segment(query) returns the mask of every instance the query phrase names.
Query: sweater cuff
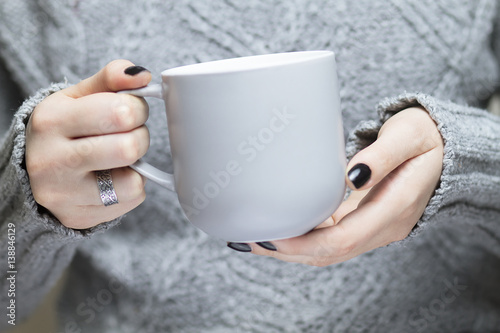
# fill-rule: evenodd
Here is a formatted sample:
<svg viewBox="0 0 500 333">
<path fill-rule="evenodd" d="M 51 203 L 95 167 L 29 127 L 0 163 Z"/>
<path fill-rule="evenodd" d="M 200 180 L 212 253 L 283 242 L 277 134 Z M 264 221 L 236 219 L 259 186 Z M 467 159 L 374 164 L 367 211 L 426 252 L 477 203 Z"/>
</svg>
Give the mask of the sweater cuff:
<svg viewBox="0 0 500 333">
<path fill-rule="evenodd" d="M 39 226 L 37 227 L 54 232 L 60 236 L 66 236 L 72 238 L 85 238 L 97 233 L 100 233 L 118 224 L 121 218 L 110 221 L 85 230 L 77 230 L 65 227 L 49 212 L 35 201 L 31 188 L 28 175 L 25 164 L 26 132 L 26 127 L 30 116 L 37 105 L 50 95 L 69 86 L 69 83 L 54 83 L 48 88 L 39 90 L 35 95 L 26 100 L 17 112 L 11 129 L 12 136 L 6 140 L 13 138 L 13 143 L 11 163 L 22 191 L 25 202 L 25 206 Z"/>
<path fill-rule="evenodd" d="M 428 203 L 424 213 L 411 233 L 409 237 L 415 236 L 423 230 L 442 207 L 465 202 L 476 207 L 498 209 L 498 193 L 500 193 L 500 149 L 500 118 L 480 109 L 455 104 L 449 101 L 442 101 L 421 93 L 406 93 L 399 96 L 385 99 L 378 104 L 377 109 L 379 119 L 375 121 L 364 122 L 358 125 L 348 139 L 347 152 L 349 158 L 359 151 L 375 141 L 381 127 L 390 117 L 399 112 L 410 107 L 420 106 L 424 108 L 436 123 L 444 142 L 443 168 L 438 187 Z"/>
</svg>

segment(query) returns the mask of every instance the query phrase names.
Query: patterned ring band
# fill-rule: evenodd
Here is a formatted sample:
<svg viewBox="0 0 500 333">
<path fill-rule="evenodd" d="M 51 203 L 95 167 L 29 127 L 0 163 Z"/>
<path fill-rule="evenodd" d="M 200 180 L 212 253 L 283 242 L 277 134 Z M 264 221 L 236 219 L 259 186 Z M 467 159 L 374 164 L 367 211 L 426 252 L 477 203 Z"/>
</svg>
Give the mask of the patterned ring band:
<svg viewBox="0 0 500 333">
<path fill-rule="evenodd" d="M 104 205 L 105 206 L 109 206 L 118 203 L 117 195 L 114 189 L 110 170 L 103 170 L 99 171 L 96 171 L 97 184 L 99 189 L 101 199 Z"/>
</svg>

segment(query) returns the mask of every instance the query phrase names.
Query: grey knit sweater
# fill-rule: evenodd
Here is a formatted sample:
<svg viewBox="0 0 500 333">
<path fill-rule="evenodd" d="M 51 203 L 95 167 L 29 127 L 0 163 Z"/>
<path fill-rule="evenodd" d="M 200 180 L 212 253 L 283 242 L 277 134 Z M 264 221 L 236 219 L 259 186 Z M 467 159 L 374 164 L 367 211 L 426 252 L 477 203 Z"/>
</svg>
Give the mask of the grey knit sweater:
<svg viewBox="0 0 500 333">
<path fill-rule="evenodd" d="M 500 83 L 500 3 L 495 0 L 460 1 L 444 0 L 373 1 L 253 0 L 144 0 L 4 0 L 0 2 L 0 59 L 5 67 L 0 74 L 0 129 L 6 129 L 0 147 L 0 329 L 8 327 L 9 302 L 15 298 L 17 322 L 29 314 L 68 266 L 70 275 L 59 306 L 60 332 L 500 332 L 500 119 L 480 109 Z M 82 232 L 65 228 L 34 202 L 24 164 L 25 124 L 34 107 L 49 94 L 90 75 L 114 58 L 126 58 L 149 69 L 157 76 L 162 69 L 203 61 L 247 55 L 310 49 L 332 49 L 337 55 L 345 131 L 351 133 L 347 148 L 349 156 L 373 142 L 382 123 L 393 114 L 411 105 L 424 105 L 438 125 L 445 142 L 444 166 L 439 186 L 412 234 L 405 240 L 364 254 L 347 262 L 320 269 L 231 251 L 223 243 L 194 228 L 182 215 L 176 196 L 150 182 L 147 186 L 148 199 L 141 206 L 120 219 Z M 172 170 L 162 104 L 152 101 L 149 127 L 153 138 L 146 159 L 161 168 Z M 15 226 L 16 273 L 8 273 L 9 230 Z M 15 276 L 15 297 L 9 295 L 11 274 Z M 30 95 L 19 108 L 19 95 Z"/>
</svg>

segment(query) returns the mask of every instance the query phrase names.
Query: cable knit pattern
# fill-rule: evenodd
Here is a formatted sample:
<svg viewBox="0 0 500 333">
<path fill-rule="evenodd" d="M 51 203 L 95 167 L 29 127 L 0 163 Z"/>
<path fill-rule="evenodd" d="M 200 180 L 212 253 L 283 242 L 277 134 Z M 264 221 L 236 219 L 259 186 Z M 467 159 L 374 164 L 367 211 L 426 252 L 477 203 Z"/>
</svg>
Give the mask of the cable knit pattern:
<svg viewBox="0 0 500 333">
<path fill-rule="evenodd" d="M 19 319 L 28 315 L 68 265 L 69 276 L 60 307 L 60 331 L 99 332 L 405 332 L 495 332 L 500 326 L 500 207 L 498 197 L 500 190 L 500 119 L 479 108 L 499 85 L 500 38 L 499 33 L 500 4 L 495 0 L 322 1 L 304 0 L 217 0 L 213 1 L 165 0 L 136 1 L 126 0 L 18 0 L 0 2 L 0 56 L 10 74 L 0 87 L 18 84 L 29 97 L 17 112 L 14 124 L 2 139 L 0 155 L 0 245 L 6 249 L 8 222 L 16 223 L 19 273 L 16 298 Z M 121 219 L 84 232 L 67 229 L 37 206 L 32 196 L 24 164 L 24 126 L 34 107 L 47 95 L 66 86 L 50 82 L 77 82 L 116 58 L 127 58 L 151 70 L 157 83 L 160 71 L 174 66 L 237 56 L 310 49 L 329 49 L 336 52 L 348 156 L 352 156 L 375 140 L 381 125 L 393 114 L 411 105 L 422 105 L 437 123 L 446 144 L 441 182 L 411 237 L 340 264 L 324 268 L 308 267 L 230 251 L 221 240 L 213 239 L 189 224 L 182 213 L 175 194 L 148 182 L 146 202 Z M 161 168 L 172 171 L 165 117 L 161 102 L 153 100 L 148 124 L 152 140 L 146 159 Z M 0 113 L 7 113 L 11 95 L 0 93 Z M 6 283 L 1 284 L 0 307 L 6 308 Z M 0 253 L 2 278 L 6 271 L 5 251 Z M 5 318 L 0 321 L 1 330 L 7 326 Z"/>
</svg>

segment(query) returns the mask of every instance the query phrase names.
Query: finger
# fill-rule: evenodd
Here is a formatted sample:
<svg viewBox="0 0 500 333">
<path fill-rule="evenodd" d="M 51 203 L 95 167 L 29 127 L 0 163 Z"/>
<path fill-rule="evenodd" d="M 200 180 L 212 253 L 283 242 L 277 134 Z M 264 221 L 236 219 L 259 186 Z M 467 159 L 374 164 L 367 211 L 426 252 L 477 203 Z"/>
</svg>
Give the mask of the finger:
<svg viewBox="0 0 500 333">
<path fill-rule="evenodd" d="M 50 200 L 65 208 L 79 206 L 99 206 L 103 205 L 99 191 L 95 172 L 91 172 L 80 178 L 75 178 L 65 181 L 64 191 L 61 191 L 60 184 L 54 184 L 50 183 L 46 184 L 46 188 L 50 190 L 51 196 Z M 111 177 L 114 189 L 120 203 L 124 203 L 135 200 L 139 197 L 143 196 L 144 187 L 146 179 L 132 169 L 126 167 L 111 170 Z"/>
<path fill-rule="evenodd" d="M 111 177 L 116 195 L 120 204 L 126 203 L 131 201 L 135 201 L 138 197 L 144 197 L 144 191 L 146 180 L 147 179 L 128 167 L 124 167 L 111 170 Z M 79 189 L 78 194 L 73 200 L 75 205 L 86 205 L 101 206 L 103 205 L 98 188 L 96 175 L 95 172 L 91 172 L 85 177 L 83 185 Z"/>
<path fill-rule="evenodd" d="M 361 200 L 365 197 L 369 190 L 362 191 L 355 191 L 351 192 L 349 196 L 338 208 L 332 215 L 316 227 L 315 226 L 314 230 L 331 227 L 337 224 L 341 221 L 343 217 L 351 212 L 358 207 Z M 271 251 L 266 251 L 263 253 L 258 249 L 253 253 L 263 255 L 271 255 L 279 259 L 292 262 L 303 262 L 306 257 L 309 261 L 312 260 L 310 257 L 294 254 L 296 255 L 288 255 L 281 252 L 271 254 Z M 274 247 L 275 242 L 272 242 Z M 252 248 L 256 248 L 253 245 Z"/>
<path fill-rule="evenodd" d="M 85 229 L 96 226 L 101 223 L 110 221 L 121 216 L 130 211 L 138 206 L 144 201 L 146 196 L 145 191 L 140 192 L 134 199 L 130 195 L 128 200 L 124 200 L 122 191 L 118 192 L 116 189 L 119 203 L 108 206 L 104 206 L 101 201 L 99 205 L 87 205 L 75 206 L 70 210 L 66 210 L 58 212 L 53 212 L 56 217 L 62 224 L 70 228 L 77 229 Z M 115 183 L 114 178 L 112 183 Z"/>
<path fill-rule="evenodd" d="M 257 247 L 252 247 L 254 253 L 272 256 L 283 260 L 296 261 L 322 266 L 347 260 L 375 248 L 383 246 L 406 237 L 422 214 L 439 178 L 442 162 L 442 150 L 435 149 L 405 162 L 390 175 L 370 190 L 359 202 L 358 208 L 346 214 L 338 224 L 328 228 L 316 229 L 305 235 L 289 239 L 271 242 L 277 249 L 276 254 Z"/>
<path fill-rule="evenodd" d="M 342 203 L 332 215 L 314 229 L 318 229 L 332 226 L 336 224 L 346 215 L 355 209 L 356 209 L 359 203 L 363 197 L 367 194 L 369 190 L 364 190 L 362 191 L 352 191 L 347 199 L 342 202 Z"/>
<path fill-rule="evenodd" d="M 372 247 L 372 239 L 376 237 L 379 230 L 377 223 L 369 223 L 373 214 L 377 214 L 377 220 L 386 220 L 389 214 L 381 210 L 377 209 L 377 205 L 372 205 L 366 204 L 363 209 L 353 211 L 345 216 L 343 221 L 334 226 L 320 229 L 316 229 L 304 235 L 290 239 L 273 241 L 273 245 L 276 247 L 277 251 L 268 251 L 257 246 L 252 246 L 252 253 L 257 254 L 271 256 L 283 260 L 308 264 L 318 266 L 323 266 L 347 260 L 371 249 Z"/>
<path fill-rule="evenodd" d="M 282 261 L 293 263 L 300 263 L 305 264 L 314 265 L 310 256 L 302 255 L 290 255 L 286 254 L 276 251 L 271 251 L 261 247 L 254 243 L 250 243 L 251 249 L 252 254 L 263 256 L 267 256 L 275 258 Z"/>
<path fill-rule="evenodd" d="M 361 200 L 365 197 L 369 190 L 362 191 L 353 191 L 349 196 L 339 207 L 330 218 L 327 219 L 312 231 L 304 235 L 298 237 L 282 240 L 276 240 L 271 242 L 277 249 L 277 251 L 268 251 L 252 244 L 252 253 L 260 255 L 270 256 L 289 262 L 299 262 L 314 265 L 320 265 L 319 262 L 324 255 L 324 249 L 328 249 L 330 241 L 336 241 L 331 238 L 323 239 L 325 235 L 329 235 L 332 229 L 347 215 L 354 211 L 358 206 Z"/>
<path fill-rule="evenodd" d="M 83 173 L 86 173 L 90 171 L 112 169 L 131 165 L 144 155 L 148 150 L 150 141 L 149 132 L 145 125 L 128 132 L 75 139 L 70 143 L 65 159 L 68 161 L 67 165 L 72 165 Z"/>
<path fill-rule="evenodd" d="M 381 129 L 378 138 L 373 144 L 356 154 L 349 163 L 348 167 L 347 182 L 352 189 L 364 189 L 369 188 L 376 184 L 393 170 L 408 159 L 426 152 L 442 144 L 442 139 L 435 124 L 426 111 L 420 108 L 409 108 L 395 115 L 388 120 Z"/>
<path fill-rule="evenodd" d="M 105 93 L 97 93 L 76 99 L 68 99 L 58 105 L 57 110 L 51 110 L 54 114 L 55 124 L 54 128 L 58 128 L 65 137 L 75 138 L 129 131 L 141 126 L 146 122 L 149 115 L 149 108 L 144 99 L 127 94 Z"/>
<path fill-rule="evenodd" d="M 344 216 L 348 214 L 352 211 L 357 208 L 360 202 L 366 195 L 369 191 L 369 189 L 359 191 L 352 191 L 349 196 L 339 207 L 332 216 L 334 221 L 334 224 L 338 224 L 344 217 Z"/>
<path fill-rule="evenodd" d="M 114 92 L 122 90 L 139 88 L 147 85 L 151 80 L 151 73 L 147 69 L 132 75 L 124 73 L 126 69 L 135 65 L 127 60 L 114 60 L 108 64 L 97 73 L 75 85 L 61 91 L 61 93 L 73 98 L 78 98 L 92 94 L 102 92 Z"/>
</svg>

